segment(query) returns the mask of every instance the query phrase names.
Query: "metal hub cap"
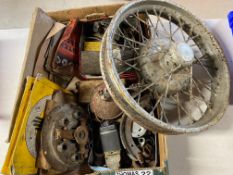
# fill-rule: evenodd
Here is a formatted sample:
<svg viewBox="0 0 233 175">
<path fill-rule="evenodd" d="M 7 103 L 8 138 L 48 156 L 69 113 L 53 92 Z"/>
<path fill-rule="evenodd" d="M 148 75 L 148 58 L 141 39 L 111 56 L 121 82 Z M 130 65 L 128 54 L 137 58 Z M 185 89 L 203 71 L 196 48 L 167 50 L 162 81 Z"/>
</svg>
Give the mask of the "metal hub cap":
<svg viewBox="0 0 233 175">
<path fill-rule="evenodd" d="M 170 41 L 164 41 L 159 44 L 156 40 L 152 40 L 152 44 L 148 44 L 145 48 L 143 48 L 141 54 L 146 56 L 138 60 L 140 64 L 140 68 L 142 71 L 142 75 L 148 83 L 154 83 L 155 85 L 153 88 L 160 94 L 166 91 L 166 87 L 169 80 L 170 81 L 170 85 L 167 91 L 168 94 L 173 94 L 188 86 L 190 78 L 189 74 L 188 74 L 190 66 L 194 60 L 194 54 L 192 48 L 188 44 L 184 43 L 167 43 Z M 155 47 L 160 48 L 160 50 L 156 50 Z M 186 67 L 188 69 L 183 69 Z M 184 76 L 185 72 L 187 74 Z M 171 73 L 173 75 L 171 78 Z"/>
</svg>

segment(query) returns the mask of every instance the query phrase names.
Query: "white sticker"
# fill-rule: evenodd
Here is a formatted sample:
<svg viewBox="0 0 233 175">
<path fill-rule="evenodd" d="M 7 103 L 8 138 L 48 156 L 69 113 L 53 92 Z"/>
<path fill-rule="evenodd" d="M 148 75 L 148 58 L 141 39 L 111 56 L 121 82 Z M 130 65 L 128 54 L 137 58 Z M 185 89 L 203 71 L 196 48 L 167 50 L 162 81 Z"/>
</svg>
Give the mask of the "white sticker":
<svg viewBox="0 0 233 175">
<path fill-rule="evenodd" d="M 116 172 L 116 175 L 153 175 L 153 171 L 148 169 L 149 170 L 140 170 L 128 171 L 128 170 Z"/>
</svg>

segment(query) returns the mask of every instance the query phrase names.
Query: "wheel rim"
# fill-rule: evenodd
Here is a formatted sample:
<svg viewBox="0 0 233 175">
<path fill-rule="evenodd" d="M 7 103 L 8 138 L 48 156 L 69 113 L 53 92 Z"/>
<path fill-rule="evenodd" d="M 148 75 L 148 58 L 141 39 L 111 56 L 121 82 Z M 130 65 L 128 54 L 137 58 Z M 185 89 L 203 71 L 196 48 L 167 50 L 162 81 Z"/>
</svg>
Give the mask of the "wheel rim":
<svg viewBox="0 0 233 175">
<path fill-rule="evenodd" d="M 114 100 L 125 113 L 134 120 L 149 130 L 156 130 L 161 132 L 173 134 L 195 132 L 201 131 L 216 123 L 222 116 L 228 104 L 229 90 L 229 75 L 223 52 L 214 38 L 196 17 L 182 8 L 165 1 L 142 0 L 132 2 L 122 7 L 115 15 L 104 37 L 101 50 L 101 71 L 108 89 Z M 139 78 L 139 86 L 128 86 L 122 83 L 121 78 L 122 73 L 127 72 L 132 69 Z M 152 100 L 154 104 L 151 104 L 150 109 L 146 109 L 140 103 L 141 96 L 150 95 L 154 96 Z M 123 53 L 122 49 L 126 53 L 127 50 L 133 50 L 133 56 L 127 55 L 127 58 L 119 58 L 117 52 Z M 115 65 L 116 61 L 120 62 L 125 65 L 125 70 L 119 70 Z M 147 28 L 147 33 L 139 29 L 143 26 Z M 210 84 L 204 83 L 205 81 Z M 135 34 L 137 38 L 134 38 Z"/>
</svg>

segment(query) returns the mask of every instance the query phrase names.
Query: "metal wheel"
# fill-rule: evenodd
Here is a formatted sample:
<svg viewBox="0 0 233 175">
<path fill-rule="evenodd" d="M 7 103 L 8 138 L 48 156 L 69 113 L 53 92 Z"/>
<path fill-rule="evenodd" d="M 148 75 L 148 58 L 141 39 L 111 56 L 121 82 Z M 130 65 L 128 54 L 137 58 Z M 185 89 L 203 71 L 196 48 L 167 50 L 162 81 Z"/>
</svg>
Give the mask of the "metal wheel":
<svg viewBox="0 0 233 175">
<path fill-rule="evenodd" d="M 149 130 L 171 134 L 190 133 L 202 131 L 215 124 L 223 115 L 228 103 L 230 85 L 229 84 L 229 73 L 223 52 L 215 39 L 207 30 L 200 20 L 190 13 L 181 7 L 166 1 L 154 0 L 139 0 L 127 4 L 120 8 L 113 18 L 107 30 L 103 39 L 100 57 L 101 57 L 101 71 L 109 92 L 114 100 L 125 113 L 135 121 Z M 122 77 L 123 73 L 131 73 L 135 74 L 137 81 L 122 81 Z M 150 99 L 147 105 L 142 104 L 145 97 Z M 115 66 L 121 64 L 122 66 Z"/>
</svg>

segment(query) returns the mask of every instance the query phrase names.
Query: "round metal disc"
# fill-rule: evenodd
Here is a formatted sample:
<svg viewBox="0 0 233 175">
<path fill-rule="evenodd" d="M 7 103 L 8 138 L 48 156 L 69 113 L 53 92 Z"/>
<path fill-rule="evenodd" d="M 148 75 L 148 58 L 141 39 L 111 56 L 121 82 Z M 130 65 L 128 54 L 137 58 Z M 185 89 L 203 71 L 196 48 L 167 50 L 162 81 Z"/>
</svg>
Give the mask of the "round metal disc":
<svg viewBox="0 0 233 175">
<path fill-rule="evenodd" d="M 53 169 L 60 172 L 64 172 L 71 171 L 77 168 L 87 159 L 88 153 L 88 130 L 86 124 L 86 118 L 85 120 L 86 115 L 81 107 L 74 104 L 63 104 L 65 105 L 55 107 L 46 117 L 44 121 L 41 136 L 41 148 L 47 160 Z"/>
<path fill-rule="evenodd" d="M 33 106 L 29 115 L 26 127 L 26 133 L 25 138 L 26 136 L 26 141 L 27 147 L 29 151 L 33 157 L 37 157 L 36 143 L 37 131 L 41 129 L 43 120 L 42 115 L 42 114 L 44 111 L 46 103 L 46 99 L 47 100 L 51 99 L 51 96 L 45 96 L 45 97 L 41 99 Z"/>
</svg>

